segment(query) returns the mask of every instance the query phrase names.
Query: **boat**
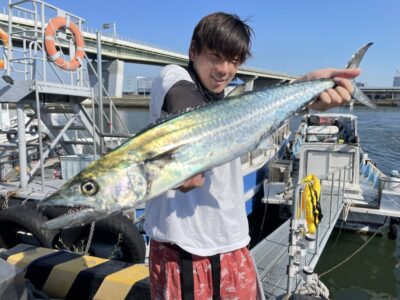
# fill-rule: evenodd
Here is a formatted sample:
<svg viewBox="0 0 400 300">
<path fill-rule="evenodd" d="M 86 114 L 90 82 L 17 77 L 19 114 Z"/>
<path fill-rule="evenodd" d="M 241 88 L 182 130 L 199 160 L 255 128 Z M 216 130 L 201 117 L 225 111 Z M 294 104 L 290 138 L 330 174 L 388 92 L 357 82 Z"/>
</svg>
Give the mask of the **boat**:
<svg viewBox="0 0 400 300">
<path fill-rule="evenodd" d="M 268 193 L 264 200 L 268 204 L 291 205 L 291 198 L 292 194 L 284 193 L 284 189 L 290 189 L 290 183 L 299 184 L 306 175 L 311 173 L 318 176 L 322 176 L 344 166 L 348 166 L 346 173 L 342 174 L 348 181 L 345 190 L 346 196 L 344 200 L 344 207 L 343 215 L 338 221 L 336 226 L 342 229 L 363 233 L 373 233 L 380 230 L 391 216 L 395 217 L 400 207 L 397 204 L 400 200 L 396 201 L 391 198 L 395 197 L 393 189 L 398 176 L 394 170 L 391 177 L 383 174 L 363 150 L 358 132 L 357 116 L 350 114 L 344 114 L 324 113 L 322 114 L 307 114 L 303 116 L 299 126 L 291 139 L 291 148 L 290 155 L 280 162 L 290 166 L 290 177 L 284 182 L 280 182 L 272 178 L 264 183 L 264 188 Z"/>
</svg>

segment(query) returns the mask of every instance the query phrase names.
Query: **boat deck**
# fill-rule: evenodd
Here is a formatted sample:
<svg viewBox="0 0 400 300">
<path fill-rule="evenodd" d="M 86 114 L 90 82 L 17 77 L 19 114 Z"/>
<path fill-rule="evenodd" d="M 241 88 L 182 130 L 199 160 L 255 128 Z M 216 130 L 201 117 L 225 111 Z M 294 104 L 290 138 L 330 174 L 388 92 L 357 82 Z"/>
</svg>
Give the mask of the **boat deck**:
<svg viewBox="0 0 400 300">
<path fill-rule="evenodd" d="M 383 190 L 380 202 L 379 208 L 368 207 L 356 206 L 350 206 L 350 212 L 354 212 L 361 213 L 368 215 L 386 216 L 400 218 L 400 193 L 393 191 L 387 191 Z"/>
<path fill-rule="evenodd" d="M 44 187 L 40 180 L 34 180 L 30 183 L 29 183 L 28 187 L 24 190 L 19 187 L 20 183 L 19 181 L 4 183 L 5 182 L 0 183 L 0 195 L 5 198 L 9 198 L 9 197 L 22 199 L 41 200 L 46 198 L 60 188 L 63 183 L 66 182 L 59 179 L 46 179 Z"/>
<path fill-rule="evenodd" d="M 287 294 L 288 278 L 287 273 L 289 262 L 289 246 L 290 224 L 290 218 L 276 230 L 253 248 L 251 251 L 254 258 L 264 291 L 266 298 L 271 299 L 281 299 Z M 344 206 L 342 197 L 334 194 L 331 198 L 330 193 L 325 193 L 321 195 L 321 205 L 324 216 L 319 226 L 315 250 L 308 250 L 304 260 L 301 264 L 300 269 L 306 265 L 314 268 L 324 248 Z M 297 276 L 292 282 L 292 291 L 301 283 L 301 277 Z"/>
</svg>

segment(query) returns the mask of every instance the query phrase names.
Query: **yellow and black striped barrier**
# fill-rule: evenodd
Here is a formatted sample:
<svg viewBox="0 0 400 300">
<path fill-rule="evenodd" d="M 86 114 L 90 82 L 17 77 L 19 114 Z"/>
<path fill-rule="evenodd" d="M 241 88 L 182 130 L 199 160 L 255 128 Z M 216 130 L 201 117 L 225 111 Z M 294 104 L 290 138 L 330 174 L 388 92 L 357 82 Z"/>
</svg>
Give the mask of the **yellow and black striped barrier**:
<svg viewBox="0 0 400 300">
<path fill-rule="evenodd" d="M 49 297 L 61 299 L 110 299 L 114 300 L 123 299 L 150 299 L 149 282 L 148 278 L 149 274 L 148 267 L 141 264 L 134 264 L 111 260 L 90 256 L 84 256 L 74 253 L 65 251 L 38 247 L 24 244 L 21 244 L 0 255 L 4 259 L 9 263 L 25 270 L 25 277 L 38 289 L 46 293 Z"/>
</svg>

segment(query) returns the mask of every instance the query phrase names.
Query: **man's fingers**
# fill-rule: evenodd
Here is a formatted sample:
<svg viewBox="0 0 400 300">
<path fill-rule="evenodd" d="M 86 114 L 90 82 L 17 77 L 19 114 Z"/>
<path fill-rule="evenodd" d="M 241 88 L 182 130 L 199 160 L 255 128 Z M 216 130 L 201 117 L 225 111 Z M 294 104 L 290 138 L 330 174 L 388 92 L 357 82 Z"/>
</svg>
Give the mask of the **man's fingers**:
<svg viewBox="0 0 400 300">
<path fill-rule="evenodd" d="M 345 89 L 349 92 L 350 96 L 353 92 L 353 86 L 351 80 L 346 79 L 342 78 L 334 78 L 334 80 L 337 86 L 339 87 L 339 86 Z"/>
<path fill-rule="evenodd" d="M 180 186 L 178 188 L 180 191 L 185 193 L 197 187 L 199 187 L 203 185 L 205 180 L 204 173 L 200 173 L 188 179 Z"/>
<path fill-rule="evenodd" d="M 341 103 L 347 102 L 351 100 L 351 95 L 349 91 L 341 86 L 337 86 L 335 89 L 336 93 L 338 94 L 341 99 Z"/>
<path fill-rule="evenodd" d="M 329 77 L 328 75 L 328 78 L 335 78 L 337 77 L 350 79 L 356 77 L 361 74 L 361 69 L 359 68 L 353 68 L 351 69 L 330 69 L 331 73 Z"/>
</svg>

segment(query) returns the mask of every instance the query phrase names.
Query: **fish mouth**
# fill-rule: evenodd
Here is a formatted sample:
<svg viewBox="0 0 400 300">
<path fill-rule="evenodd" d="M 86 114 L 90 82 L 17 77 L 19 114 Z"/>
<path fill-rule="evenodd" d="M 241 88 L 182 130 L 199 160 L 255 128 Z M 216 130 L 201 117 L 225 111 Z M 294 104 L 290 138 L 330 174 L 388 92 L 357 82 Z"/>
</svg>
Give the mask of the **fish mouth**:
<svg viewBox="0 0 400 300">
<path fill-rule="evenodd" d="M 92 208 L 90 198 L 75 197 L 73 196 L 67 197 L 57 192 L 44 199 L 38 203 L 38 208 L 57 207 L 63 207 L 70 208 L 73 210 L 78 210 L 81 208 Z"/>
<path fill-rule="evenodd" d="M 41 227 L 46 230 L 50 230 L 65 229 L 73 227 L 82 226 L 97 220 L 107 217 L 111 213 L 103 210 L 97 210 L 90 207 L 85 207 L 79 206 L 81 207 L 73 207 L 73 210 L 70 209 L 67 213 L 63 214 L 42 224 Z"/>
</svg>

